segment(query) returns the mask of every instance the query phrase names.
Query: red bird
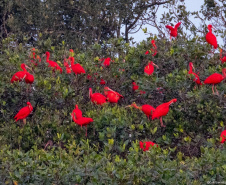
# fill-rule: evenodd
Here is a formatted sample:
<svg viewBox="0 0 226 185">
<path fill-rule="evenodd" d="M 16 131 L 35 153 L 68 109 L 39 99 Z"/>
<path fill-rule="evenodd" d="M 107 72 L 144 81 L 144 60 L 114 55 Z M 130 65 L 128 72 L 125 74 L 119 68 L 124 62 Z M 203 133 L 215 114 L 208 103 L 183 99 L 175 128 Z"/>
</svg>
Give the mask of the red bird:
<svg viewBox="0 0 226 185">
<path fill-rule="evenodd" d="M 146 151 L 150 149 L 152 145 L 153 147 L 155 144 L 158 148 L 158 146 L 155 142 L 154 144 L 152 141 L 141 142 L 140 140 L 139 145 L 140 143 L 140 148 L 144 151 Z M 144 147 L 145 144 L 145 149 Z"/>
<path fill-rule="evenodd" d="M 215 73 L 211 75 L 208 77 L 207 78 L 204 82 L 204 84 L 212 84 L 212 90 L 213 94 L 215 94 L 214 89 L 214 85 L 218 84 L 219 83 L 225 79 L 226 77 L 226 68 L 222 69 L 222 71 L 223 75 L 219 74 L 220 73 Z M 219 94 L 217 90 L 215 85 L 216 94 L 217 92 L 218 96 Z"/>
<path fill-rule="evenodd" d="M 104 87 L 104 93 L 107 98 L 108 102 L 113 103 L 117 103 L 121 97 L 122 99 L 123 97 L 123 96 L 117 92 L 115 91 L 114 91 L 108 87 Z"/>
<path fill-rule="evenodd" d="M 27 106 L 22 108 L 22 109 L 19 110 L 19 111 L 14 118 L 16 122 L 21 119 L 23 119 L 24 126 L 26 123 L 26 117 L 32 112 L 33 108 L 30 102 L 27 102 Z"/>
<path fill-rule="evenodd" d="M 32 56 L 30 56 L 31 60 L 29 61 L 35 65 L 33 66 L 37 66 L 38 62 L 37 64 L 37 61 L 41 62 L 41 59 L 39 55 L 36 55 L 35 50 L 35 48 L 33 48 L 31 49 L 32 53 Z"/>
<path fill-rule="evenodd" d="M 155 48 L 150 50 L 153 52 L 152 56 L 155 56 L 157 53 L 157 47 L 155 43 L 155 40 L 152 40 L 151 43 L 153 46 Z M 145 55 L 148 55 L 149 54 L 149 50 L 148 49 L 145 53 Z"/>
<path fill-rule="evenodd" d="M 83 74 L 81 73 L 85 74 L 86 73 L 83 67 L 78 63 L 74 64 L 74 57 L 70 57 L 71 63 L 71 67 L 73 72 L 77 75 L 78 74 Z"/>
<path fill-rule="evenodd" d="M 78 118 L 73 118 L 73 121 L 77 124 L 82 127 L 83 126 L 85 126 L 86 128 L 86 136 L 87 138 L 87 125 L 91 123 L 92 121 L 93 123 L 93 119 L 91 118 L 86 117 L 82 117 L 80 118 L 76 119 Z"/>
<path fill-rule="evenodd" d="M 87 76 L 88 81 L 89 80 L 93 79 L 92 78 L 92 77 L 89 73 Z"/>
<path fill-rule="evenodd" d="M 156 118 L 160 118 L 160 122 L 162 127 L 165 127 L 165 125 L 163 125 L 162 116 L 166 116 L 168 114 L 169 110 L 169 106 L 173 103 L 177 102 L 177 99 L 172 99 L 172 100 L 166 103 L 164 103 L 160 105 L 157 107 L 152 115 L 152 120 L 154 120 Z"/>
<path fill-rule="evenodd" d="M 133 91 L 135 91 L 139 89 L 139 86 L 135 83 L 137 82 L 132 82 L 132 84 L 133 88 L 132 86 Z M 145 94 L 147 92 L 140 90 L 140 94 Z"/>
<path fill-rule="evenodd" d="M 104 79 L 101 79 L 100 81 L 100 85 L 105 85 L 106 83 Z"/>
<path fill-rule="evenodd" d="M 21 67 L 23 70 L 23 71 L 16 72 L 13 76 L 11 80 L 11 83 L 14 83 L 15 81 L 19 81 L 19 82 L 23 80 L 24 78 L 25 80 L 25 82 L 28 83 L 32 84 L 34 81 L 34 76 L 28 72 L 27 72 L 26 68 L 30 69 L 31 70 L 28 66 L 23 63 L 22 62 Z"/>
<path fill-rule="evenodd" d="M 72 112 L 71 115 L 73 119 L 73 120 L 77 118 L 78 119 L 82 117 L 82 111 L 79 109 L 77 104 L 76 103 L 75 108 Z"/>
<path fill-rule="evenodd" d="M 135 91 L 139 89 L 139 86 L 135 83 L 137 82 L 132 82 L 133 88 L 132 86 L 133 91 Z"/>
<path fill-rule="evenodd" d="M 152 62 L 147 63 L 149 64 L 144 68 L 144 73 L 148 74 L 146 75 L 151 75 L 154 71 L 154 67 L 155 65 L 158 69 L 159 67 L 158 66 L 151 61 Z"/>
<path fill-rule="evenodd" d="M 103 66 L 107 67 L 111 65 L 110 64 L 111 58 L 109 57 L 107 58 L 105 58 L 103 64 Z"/>
<path fill-rule="evenodd" d="M 148 118 L 148 120 L 151 115 L 152 117 L 152 115 L 155 110 L 155 108 L 150 105 L 146 104 L 141 106 L 140 107 L 135 104 L 137 103 L 134 103 L 126 107 L 135 107 L 137 109 L 141 110 Z"/>
<path fill-rule="evenodd" d="M 191 74 L 195 76 L 196 77 L 192 80 L 198 85 L 202 85 L 202 84 L 198 75 L 199 74 L 194 73 L 193 70 L 194 69 L 195 69 L 192 62 L 190 62 L 189 65 L 189 69 L 188 74 Z"/>
<path fill-rule="evenodd" d="M 225 55 L 222 59 L 222 49 L 220 49 L 220 60 L 222 61 L 222 65 L 225 61 L 226 63 L 226 57 Z"/>
<path fill-rule="evenodd" d="M 66 71 L 69 75 L 70 74 L 72 70 L 70 66 L 67 61 L 67 59 L 64 59 L 64 65 L 66 69 Z"/>
<path fill-rule="evenodd" d="M 49 60 L 50 54 L 51 53 L 47 51 L 45 54 L 46 54 L 46 62 L 50 64 L 49 65 L 48 67 L 51 67 L 53 72 L 55 72 L 55 70 L 61 71 L 59 72 L 62 73 L 62 69 L 56 62 Z"/>
<path fill-rule="evenodd" d="M 225 130 L 223 131 L 222 132 L 220 136 L 221 140 L 220 142 L 223 143 L 226 141 L 226 130 Z"/>
<path fill-rule="evenodd" d="M 93 95 L 92 90 L 92 88 L 89 88 L 89 96 L 92 102 L 98 104 L 96 105 L 101 105 L 105 103 L 106 103 L 106 97 L 103 95 L 99 93 L 94 93 Z"/>
<path fill-rule="evenodd" d="M 157 47 L 155 43 L 155 40 L 152 40 L 151 42 L 154 48 L 155 49 L 151 49 L 152 53 L 153 52 L 152 56 L 155 56 L 157 53 Z"/>
<path fill-rule="evenodd" d="M 192 62 L 189 62 L 189 69 L 188 74 L 192 74 L 193 72 L 193 68 L 195 71 L 195 69 Z"/>
<path fill-rule="evenodd" d="M 177 37 L 177 30 L 181 23 L 182 22 L 178 22 L 175 26 L 176 27 L 173 27 L 168 25 L 164 26 L 170 30 L 170 40 L 172 36 L 173 37 Z"/>
<path fill-rule="evenodd" d="M 209 31 L 206 35 L 206 40 L 210 45 L 214 46 L 214 48 L 215 50 L 218 46 L 216 37 L 212 32 L 212 25 L 208 25 L 208 29 Z"/>
</svg>

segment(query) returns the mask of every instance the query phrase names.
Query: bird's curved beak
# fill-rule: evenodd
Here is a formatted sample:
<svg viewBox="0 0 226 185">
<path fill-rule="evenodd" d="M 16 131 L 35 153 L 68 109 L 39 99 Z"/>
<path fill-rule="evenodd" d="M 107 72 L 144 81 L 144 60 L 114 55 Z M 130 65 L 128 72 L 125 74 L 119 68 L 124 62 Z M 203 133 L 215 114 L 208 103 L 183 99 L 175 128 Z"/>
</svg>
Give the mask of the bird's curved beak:
<svg viewBox="0 0 226 185">
<path fill-rule="evenodd" d="M 195 72 L 195 70 L 194 65 L 192 63 L 192 67 Z"/>
<path fill-rule="evenodd" d="M 33 70 L 28 66 L 26 65 L 24 66 L 27 68 L 34 74 Z"/>
<path fill-rule="evenodd" d="M 157 66 L 154 62 L 153 65 L 157 67 L 159 70 L 158 64 Z"/>
</svg>

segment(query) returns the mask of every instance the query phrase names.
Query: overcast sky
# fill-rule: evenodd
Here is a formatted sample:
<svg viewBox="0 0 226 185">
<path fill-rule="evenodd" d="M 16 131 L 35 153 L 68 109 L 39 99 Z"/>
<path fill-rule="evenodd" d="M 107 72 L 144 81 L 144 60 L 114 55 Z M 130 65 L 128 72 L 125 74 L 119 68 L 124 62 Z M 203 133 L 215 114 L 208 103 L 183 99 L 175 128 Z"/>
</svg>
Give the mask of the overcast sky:
<svg viewBox="0 0 226 185">
<path fill-rule="evenodd" d="M 204 4 L 204 0 L 185 0 L 185 4 L 188 11 L 197 11 L 201 10 L 201 6 Z M 145 34 L 144 33 L 141 29 L 140 31 L 134 34 L 129 35 L 129 37 L 133 37 L 135 42 L 141 42 L 142 40 L 146 40 L 147 37 L 149 37 L 149 35 Z M 148 25 L 143 25 L 142 29 L 143 28 L 147 27 L 147 30 L 148 32 L 152 32 L 154 34 L 158 34 L 157 29 Z M 190 17 L 190 19 L 198 28 L 200 24 L 201 23 L 200 19 L 195 19 L 192 17 Z M 164 11 L 167 11 L 168 13 L 168 9 L 165 9 L 160 7 L 158 11 L 157 17 L 158 19 L 160 18 L 162 13 L 164 13 Z M 218 40 L 218 44 L 223 45 L 223 39 L 219 37 L 216 39 Z"/>
</svg>

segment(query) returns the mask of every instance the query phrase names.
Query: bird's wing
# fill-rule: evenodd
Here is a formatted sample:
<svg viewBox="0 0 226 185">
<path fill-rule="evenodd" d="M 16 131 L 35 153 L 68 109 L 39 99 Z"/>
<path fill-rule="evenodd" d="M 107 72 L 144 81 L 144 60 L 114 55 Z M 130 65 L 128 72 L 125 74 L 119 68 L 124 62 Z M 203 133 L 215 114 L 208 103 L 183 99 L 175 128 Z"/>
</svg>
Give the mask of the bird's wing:
<svg viewBox="0 0 226 185">
<path fill-rule="evenodd" d="M 30 111 L 28 107 L 24 107 L 21 109 L 20 110 L 15 117 L 15 118 L 20 117 L 25 117 L 29 115 L 30 113 Z"/>
<path fill-rule="evenodd" d="M 118 96 L 123 98 L 123 96 L 117 92 L 109 88 L 107 88 L 109 89 L 105 91 L 110 91 L 117 95 L 118 95 Z"/>
<path fill-rule="evenodd" d="M 165 27 L 171 30 L 173 29 L 173 27 L 168 25 L 165 26 Z"/>
<path fill-rule="evenodd" d="M 181 22 L 178 22 L 175 26 L 176 30 L 181 24 Z"/>
</svg>

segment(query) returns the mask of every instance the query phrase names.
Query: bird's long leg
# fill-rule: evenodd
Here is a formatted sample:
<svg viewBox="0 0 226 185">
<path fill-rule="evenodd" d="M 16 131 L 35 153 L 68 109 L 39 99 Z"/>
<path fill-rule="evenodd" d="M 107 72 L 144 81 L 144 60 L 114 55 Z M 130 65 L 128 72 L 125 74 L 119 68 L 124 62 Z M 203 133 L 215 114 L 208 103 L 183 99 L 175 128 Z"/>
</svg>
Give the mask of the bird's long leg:
<svg viewBox="0 0 226 185">
<path fill-rule="evenodd" d="M 212 85 L 212 90 L 213 94 L 215 94 L 214 89 L 214 85 Z"/>
<path fill-rule="evenodd" d="M 161 127 L 166 127 L 163 123 L 162 117 L 160 117 L 160 121 Z"/>
<path fill-rule="evenodd" d="M 29 95 L 28 89 L 28 85 L 26 85 L 27 87 L 26 92 L 26 96 L 28 99 L 28 93 Z"/>
<path fill-rule="evenodd" d="M 26 119 L 23 119 L 23 121 L 24 125 L 23 126 L 26 124 Z"/>
<path fill-rule="evenodd" d="M 52 77 L 55 78 L 55 71 L 52 71 Z"/>
<path fill-rule="evenodd" d="M 87 136 L 87 125 L 85 126 L 86 128 L 86 138 Z"/>
<path fill-rule="evenodd" d="M 215 85 L 216 94 L 219 96 L 219 93 Z"/>
</svg>

